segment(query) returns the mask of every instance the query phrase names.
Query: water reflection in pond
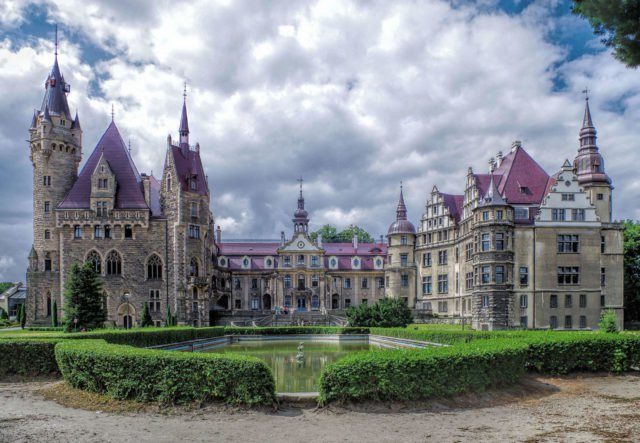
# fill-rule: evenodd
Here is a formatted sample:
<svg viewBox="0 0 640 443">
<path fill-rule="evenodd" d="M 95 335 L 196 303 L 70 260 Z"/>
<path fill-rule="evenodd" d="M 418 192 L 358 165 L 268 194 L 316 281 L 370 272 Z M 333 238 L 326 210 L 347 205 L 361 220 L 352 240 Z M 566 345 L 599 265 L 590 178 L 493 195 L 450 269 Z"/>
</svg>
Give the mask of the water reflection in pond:
<svg viewBox="0 0 640 443">
<path fill-rule="evenodd" d="M 243 354 L 257 357 L 265 361 L 272 369 L 276 383 L 277 392 L 311 392 L 318 391 L 318 383 L 321 371 L 325 365 L 336 361 L 350 353 L 358 351 L 366 351 L 377 348 L 366 341 L 320 342 L 314 341 L 303 341 L 302 352 L 300 353 L 300 340 L 284 340 L 280 341 L 244 341 L 209 351 L 209 352 Z"/>
</svg>

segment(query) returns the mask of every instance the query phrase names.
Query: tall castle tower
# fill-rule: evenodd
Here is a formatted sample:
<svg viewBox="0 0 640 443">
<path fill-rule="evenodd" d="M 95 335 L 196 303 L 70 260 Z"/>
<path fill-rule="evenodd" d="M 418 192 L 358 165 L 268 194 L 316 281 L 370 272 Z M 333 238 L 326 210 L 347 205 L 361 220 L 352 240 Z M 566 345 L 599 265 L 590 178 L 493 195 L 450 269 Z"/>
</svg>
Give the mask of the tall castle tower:
<svg viewBox="0 0 640 443">
<path fill-rule="evenodd" d="M 593 124 L 587 96 L 582 126 L 579 135 L 580 147 L 577 155 L 574 160 L 574 168 L 578 177 L 578 182 L 587 192 L 591 201 L 596 207 L 596 212 L 601 222 L 606 223 L 611 222 L 612 215 L 612 191 L 611 180 L 605 172 L 604 161 L 596 143 L 597 133 Z"/>
<path fill-rule="evenodd" d="M 82 153 L 82 132 L 77 112 L 74 119 L 71 115 L 67 101 L 67 95 L 70 91 L 70 86 L 65 80 L 59 68 L 57 57 L 57 35 L 54 64 L 45 81 L 45 94 L 39 111 L 35 110 L 29 130 L 30 157 L 33 167 L 33 220 L 34 240 L 29 257 L 29 266 L 27 274 L 27 284 L 29 293 L 27 313 L 29 321 L 39 318 L 51 315 L 53 301 L 57 300 L 57 306 L 61 308 L 60 267 L 60 235 L 56 226 L 55 210 L 71 188 L 76 180 Z"/>
<path fill-rule="evenodd" d="M 413 308 L 415 304 L 416 294 L 416 266 L 414 258 L 414 251 L 416 240 L 416 233 L 414 225 L 407 218 L 407 209 L 404 200 L 402 186 L 401 184 L 399 200 L 396 211 L 396 220 L 389 227 L 387 236 L 388 240 L 388 262 L 385 268 L 386 290 L 386 296 L 393 294 L 394 297 L 400 298 L 406 301 L 409 307 Z"/>
<path fill-rule="evenodd" d="M 514 257 L 513 246 L 514 216 L 513 211 L 499 192 L 492 173 L 487 191 L 474 210 L 474 239 L 478 247 L 473 255 L 475 281 L 472 300 L 473 328 L 486 330 L 503 329 L 510 326 L 510 320 L 513 309 L 513 269 Z"/>
</svg>

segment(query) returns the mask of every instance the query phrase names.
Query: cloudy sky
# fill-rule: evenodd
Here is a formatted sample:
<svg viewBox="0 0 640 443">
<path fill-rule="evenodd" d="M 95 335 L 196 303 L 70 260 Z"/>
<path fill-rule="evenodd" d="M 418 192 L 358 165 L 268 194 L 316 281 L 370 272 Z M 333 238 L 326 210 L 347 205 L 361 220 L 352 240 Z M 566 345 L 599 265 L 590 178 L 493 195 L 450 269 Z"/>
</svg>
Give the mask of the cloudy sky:
<svg viewBox="0 0 640 443">
<path fill-rule="evenodd" d="M 138 170 L 161 175 L 168 132 L 176 136 L 183 86 L 186 80 L 192 142 L 199 141 L 212 193 L 212 209 L 225 238 L 278 238 L 280 230 L 289 230 L 297 192 L 296 178 L 302 174 L 313 228 L 329 222 L 341 227 L 355 222 L 376 236 L 385 232 L 394 215 L 400 180 L 404 182 L 410 218 L 416 223 L 434 183 L 444 192 L 462 193 L 467 166 L 485 172 L 489 158 L 518 139 L 550 174 L 558 170 L 565 158 L 574 158 L 584 102 L 581 90 L 591 88 L 592 110 L 606 167 L 616 186 L 614 218 L 640 218 L 638 199 L 640 191 L 639 159 L 640 71 L 624 68 L 597 40 L 586 22 L 570 14 L 570 1 L 552 0 L 295 1 L 247 1 L 0 0 L 0 83 L 4 86 L 0 108 L 0 208 L 0 280 L 24 280 L 27 255 L 32 242 L 32 172 L 25 140 L 33 109 L 41 104 L 44 81 L 53 61 L 53 23 L 60 24 L 60 66 L 72 89 L 69 99 L 72 110 L 78 109 L 84 132 L 84 159 L 109 123 L 112 103 L 123 138 L 130 139 Z"/>
</svg>

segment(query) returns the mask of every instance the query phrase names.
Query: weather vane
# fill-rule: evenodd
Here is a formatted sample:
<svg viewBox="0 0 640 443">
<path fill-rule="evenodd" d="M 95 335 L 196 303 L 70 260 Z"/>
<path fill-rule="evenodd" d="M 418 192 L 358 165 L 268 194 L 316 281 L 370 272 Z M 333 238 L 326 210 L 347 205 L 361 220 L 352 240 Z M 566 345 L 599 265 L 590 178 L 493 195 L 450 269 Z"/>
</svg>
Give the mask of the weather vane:
<svg viewBox="0 0 640 443">
<path fill-rule="evenodd" d="M 589 99 L 589 92 L 591 92 L 586 86 L 584 90 L 582 90 L 583 95 L 584 93 L 585 95 L 585 100 L 588 101 Z"/>
<path fill-rule="evenodd" d="M 58 54 L 58 26 L 56 22 L 55 27 L 55 56 L 59 55 Z"/>
</svg>

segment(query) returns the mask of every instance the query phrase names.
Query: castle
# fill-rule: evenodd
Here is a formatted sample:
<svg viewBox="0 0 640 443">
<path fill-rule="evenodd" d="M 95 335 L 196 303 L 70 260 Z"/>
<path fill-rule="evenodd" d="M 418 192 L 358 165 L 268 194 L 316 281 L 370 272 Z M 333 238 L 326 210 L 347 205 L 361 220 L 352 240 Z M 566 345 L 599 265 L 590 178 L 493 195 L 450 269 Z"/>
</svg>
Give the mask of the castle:
<svg viewBox="0 0 640 443">
<path fill-rule="evenodd" d="M 433 187 L 417 230 L 409 220 L 401 188 L 394 221 L 389 228 L 386 241 L 361 244 L 356 236 L 351 243 L 327 243 L 309 236 L 309 220 L 301 185 L 290 238 L 281 233 L 280 242 L 223 241 L 221 227 L 215 228 L 210 206 L 210 194 L 198 144 L 191 145 L 185 96 L 177 141 L 167 138 L 165 162 L 161 179 L 138 171 L 113 119 L 78 175 L 82 152 L 82 130 L 78 115 L 71 116 L 66 96 L 71 91 L 60 70 L 57 57 L 45 83 L 45 95 L 40 109 L 35 111 L 29 130 L 30 158 L 33 164 L 34 236 L 27 274 L 29 324 L 49 323 L 54 303 L 62 311 L 65 280 L 73 263 L 90 262 L 101 276 L 109 322 L 125 328 L 138 324 L 144 304 L 148 303 L 155 324 L 163 324 L 168 310 L 176 315 L 179 324 L 212 325 L 217 317 L 240 318 L 264 316 L 281 309 L 342 314 L 346 308 L 388 297 L 400 298 L 416 311 L 452 321 L 466 321 L 479 329 L 528 328 L 595 329 L 603 308 L 614 309 L 622 322 L 622 233 L 620 225 L 611 222 L 612 186 L 596 143 L 596 134 L 587 99 L 577 155 L 573 163 L 566 161 L 555 175 L 549 176 L 516 141 L 508 153 L 491 160 L 488 174 L 478 174 L 469 169 L 463 195 L 446 194 Z"/>
</svg>

